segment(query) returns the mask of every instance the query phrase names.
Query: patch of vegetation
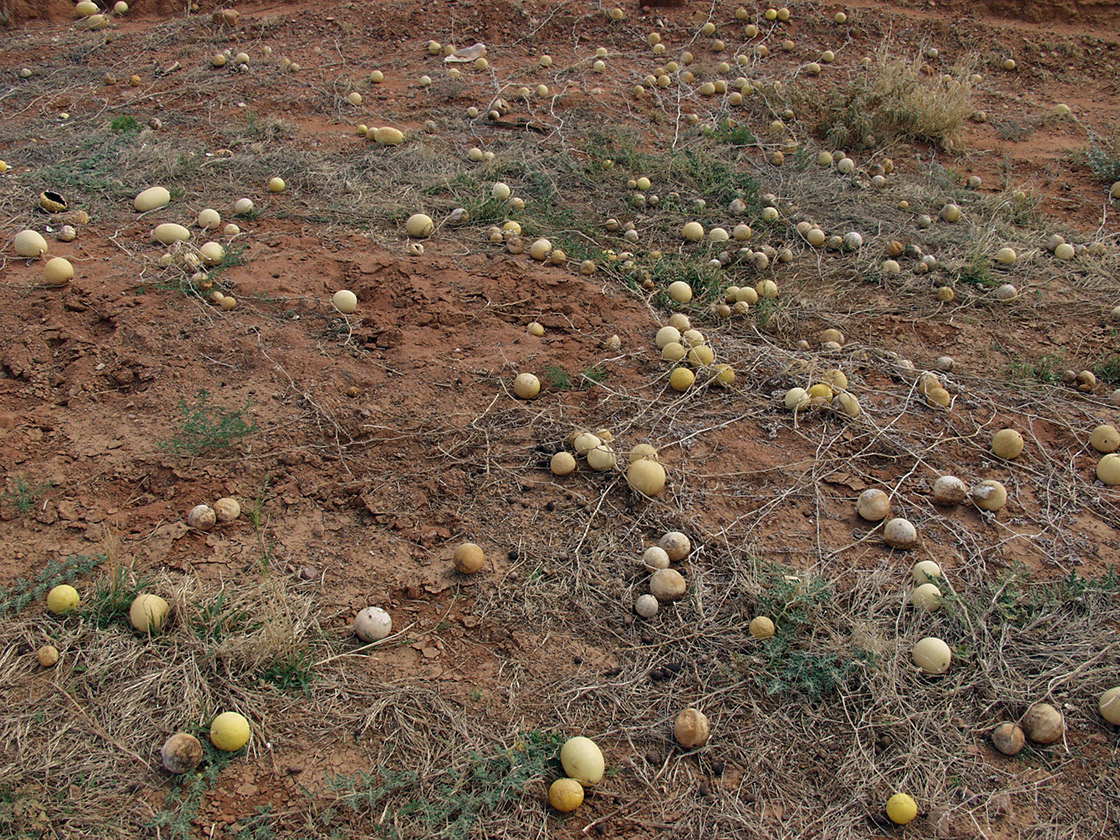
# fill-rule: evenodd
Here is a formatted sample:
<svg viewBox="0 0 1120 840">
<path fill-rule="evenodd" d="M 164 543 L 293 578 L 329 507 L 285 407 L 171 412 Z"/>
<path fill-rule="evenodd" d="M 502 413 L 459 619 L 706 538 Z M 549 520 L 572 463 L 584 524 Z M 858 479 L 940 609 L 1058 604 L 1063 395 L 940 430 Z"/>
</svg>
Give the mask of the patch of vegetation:
<svg viewBox="0 0 1120 840">
<path fill-rule="evenodd" d="M 582 372 L 574 382 L 572 375 L 562 368 L 553 365 L 546 368 L 542 373 L 542 378 L 546 384 L 557 390 L 585 389 L 606 381 L 610 372 L 599 366 L 594 366 Z"/>
<path fill-rule="evenodd" d="M 88 598 L 84 600 L 81 606 L 81 614 L 98 627 L 104 628 L 124 618 L 128 615 L 132 602 L 144 588 L 146 582 L 143 578 L 132 582 L 129 576 L 119 566 L 96 580 L 94 593 Z"/>
<path fill-rule="evenodd" d="M 870 148 L 890 140 L 927 141 L 951 152 L 958 147 L 965 122 L 974 112 L 968 83 L 949 83 L 923 73 L 924 60 L 919 56 L 910 60 L 897 56 L 885 41 L 868 72 L 853 75 L 848 81 L 834 88 L 823 86 L 814 81 L 795 88 L 793 96 L 795 108 L 806 115 L 815 136 L 841 148 Z"/>
<path fill-rule="evenodd" d="M 999 285 L 999 280 L 992 275 L 987 260 L 982 256 L 977 256 L 973 261 L 959 268 L 956 273 L 956 280 L 962 284 L 974 286 L 980 288 L 993 288 Z"/>
<path fill-rule="evenodd" d="M 1058 352 L 1044 355 L 1035 363 L 1031 363 L 1012 356 L 1008 371 L 1008 378 L 1014 381 L 1028 381 L 1033 380 L 1046 384 L 1054 384 L 1061 381 L 1063 373 L 1067 367 L 1065 360 L 1065 349 Z"/>
<path fill-rule="evenodd" d="M 113 119 L 109 125 L 110 130 L 115 134 L 123 134 L 137 132 L 141 131 L 141 125 L 135 118 L 129 115 L 121 115 Z"/>
<path fill-rule="evenodd" d="M 749 146 L 757 143 L 757 139 L 746 125 L 735 123 L 729 120 L 723 120 L 714 127 L 711 137 L 721 143 L 738 146 Z"/>
<path fill-rule="evenodd" d="M 144 828 L 155 831 L 157 835 L 172 840 L 188 840 L 195 836 L 194 820 L 205 796 L 215 785 L 220 774 L 237 753 L 228 753 L 218 750 L 211 745 L 206 732 L 194 732 L 204 751 L 203 761 L 198 772 L 181 774 L 174 777 L 161 810 L 156 812 L 150 821 L 143 823 Z"/>
<path fill-rule="evenodd" d="M 963 595 L 944 589 L 941 600 L 943 610 L 966 626 L 979 625 L 993 618 L 999 622 L 1022 628 L 1042 620 L 1057 621 L 1065 614 L 1076 613 L 1090 609 L 1089 601 L 1096 598 L 1112 602 L 1120 593 L 1120 571 L 1113 565 L 1099 577 L 1085 577 L 1072 570 L 1065 576 L 1048 580 L 1036 581 L 1029 570 L 1021 564 L 1017 564 L 1003 575 Z"/>
<path fill-rule="evenodd" d="M 339 805 L 353 812 L 376 820 L 376 825 L 392 826 L 398 819 L 414 827 L 426 837 L 464 840 L 475 835 L 480 826 L 507 807 L 516 807 L 530 782 L 556 773 L 559 768 L 558 751 L 566 737 L 560 735 L 531 731 L 521 733 L 516 746 L 497 755 L 485 756 L 472 752 L 465 764 L 439 773 L 435 778 L 425 778 L 416 772 L 382 771 L 329 779 Z M 392 836 L 387 829 L 382 829 L 382 836 Z"/>
<path fill-rule="evenodd" d="M 1099 136 L 1093 136 L 1086 154 L 1086 162 L 1092 172 L 1101 180 L 1110 184 L 1120 180 L 1120 131 L 1106 139 Z"/>
<path fill-rule="evenodd" d="M 693 293 L 692 301 L 701 306 L 716 300 L 722 300 L 727 281 L 720 270 L 709 266 L 706 258 L 702 255 L 665 255 L 650 266 L 650 276 L 659 289 L 657 302 L 660 307 L 671 309 L 680 305 L 670 300 L 665 290 L 672 282 L 683 281 L 689 284 Z"/>
<path fill-rule="evenodd" d="M 814 613 L 831 598 L 831 590 L 823 581 L 793 574 L 788 570 L 772 566 L 769 585 L 759 598 L 758 613 L 770 618 L 775 624 L 775 635 L 764 643 L 764 653 L 768 661 L 764 671 L 754 675 L 755 680 L 771 695 L 792 691 L 802 693 L 815 701 L 833 695 L 841 686 L 876 666 L 876 656 L 857 646 L 843 656 L 832 653 L 817 653 L 798 649 L 799 636 L 813 621 Z"/>
<path fill-rule="evenodd" d="M 250 629 L 249 614 L 247 609 L 229 603 L 224 589 L 222 588 L 212 600 L 200 606 L 189 618 L 189 622 L 194 632 L 200 640 L 215 645 L 232 636 Z"/>
<path fill-rule="evenodd" d="M 38 485 L 32 485 L 23 475 L 17 474 L 8 477 L 7 486 L 0 496 L 0 503 L 6 504 L 13 508 L 20 516 L 28 516 L 36 506 L 43 494 L 53 486 L 53 482 L 48 481 Z"/>
<path fill-rule="evenodd" d="M 160 448 L 176 456 L 186 455 L 194 457 L 210 452 L 222 451 L 231 447 L 248 435 L 256 431 L 256 426 L 245 419 L 251 405 L 248 400 L 243 408 L 234 410 L 210 405 L 208 391 L 200 390 L 194 403 L 188 403 L 184 397 L 180 399 L 181 420 L 177 431 L 171 439 L 160 443 Z"/>
<path fill-rule="evenodd" d="M 259 675 L 259 680 L 263 683 L 270 684 L 281 690 L 292 691 L 300 691 L 309 695 L 309 687 L 314 678 L 312 657 L 308 651 L 299 651 L 276 661 L 262 670 Z"/>
<path fill-rule="evenodd" d="M 1094 365 L 1093 372 L 1099 381 L 1105 383 L 1115 386 L 1120 386 L 1120 355 L 1112 355 L 1103 358 Z"/>
<path fill-rule="evenodd" d="M 0 588 L 0 615 L 22 611 L 28 604 L 43 596 L 54 586 L 65 583 L 71 583 L 81 575 L 88 573 L 100 565 L 106 558 L 102 555 L 89 556 L 83 555 L 71 555 L 61 560 L 51 559 L 40 572 L 31 580 L 19 578 L 8 587 Z"/>
</svg>

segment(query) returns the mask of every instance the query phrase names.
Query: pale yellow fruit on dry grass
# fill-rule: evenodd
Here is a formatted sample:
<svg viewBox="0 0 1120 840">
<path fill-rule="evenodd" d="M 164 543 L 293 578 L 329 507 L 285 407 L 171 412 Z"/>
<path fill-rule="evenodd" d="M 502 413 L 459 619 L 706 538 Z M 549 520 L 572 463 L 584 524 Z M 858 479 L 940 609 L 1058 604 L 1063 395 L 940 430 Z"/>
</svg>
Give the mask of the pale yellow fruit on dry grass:
<svg viewBox="0 0 1120 840">
<path fill-rule="evenodd" d="M 931 560 L 922 560 L 915 564 L 912 570 L 912 574 L 915 584 L 918 586 L 931 583 L 933 578 L 939 578 L 943 575 L 940 565 Z"/>
<path fill-rule="evenodd" d="M 226 254 L 224 247 L 219 242 L 206 242 L 199 250 L 200 257 L 205 265 L 210 266 L 215 266 L 222 262 Z"/>
<path fill-rule="evenodd" d="M 878 488 L 869 488 L 861 493 L 857 500 L 857 512 L 860 517 L 868 521 L 876 522 L 885 519 L 890 510 L 890 498 L 886 492 Z"/>
<path fill-rule="evenodd" d="M 1097 477 L 1104 483 L 1110 486 L 1120 485 L 1120 454 L 1114 453 L 1110 453 L 1103 456 L 1098 463 L 1096 470 Z"/>
<path fill-rule="evenodd" d="M 188 241 L 191 236 L 190 231 L 184 226 L 174 223 L 165 223 L 156 227 L 153 231 L 152 235 L 155 240 L 165 245 L 169 245 L 177 241 Z"/>
<path fill-rule="evenodd" d="M 700 242 L 704 237 L 704 227 L 698 222 L 693 221 L 687 223 L 682 227 L 681 234 L 684 239 L 691 242 Z"/>
<path fill-rule="evenodd" d="M 47 597 L 47 607 L 51 613 L 57 615 L 67 613 L 78 607 L 81 602 L 80 595 L 74 587 L 67 584 L 60 584 L 50 590 Z"/>
<path fill-rule="evenodd" d="M 554 454 L 550 460 L 550 469 L 553 474 L 559 476 L 565 476 L 570 474 L 576 469 L 576 461 L 574 456 L 565 450 Z"/>
<path fill-rule="evenodd" d="M 210 733 L 210 741 L 217 749 L 227 752 L 233 752 L 239 750 L 247 744 L 251 734 L 249 722 L 245 717 L 236 712 L 224 712 L 216 717 L 211 724 Z"/>
<path fill-rule="evenodd" d="M 650 592 L 658 601 L 664 603 L 678 600 L 685 595 L 687 587 L 686 583 L 682 575 L 674 569 L 668 568 L 655 571 L 650 580 Z"/>
<path fill-rule="evenodd" d="M 404 141 L 404 134 L 398 129 L 391 127 L 381 127 L 374 129 L 373 136 L 375 143 L 379 145 L 394 146 L 401 145 Z"/>
<path fill-rule="evenodd" d="M 695 374 L 687 368 L 681 367 L 674 369 L 670 377 L 670 386 L 675 390 L 679 392 L 685 391 L 695 382 Z"/>
<path fill-rule="evenodd" d="M 1113 425 L 1103 424 L 1096 427 L 1091 434 L 1090 441 L 1091 446 L 1098 452 L 1105 454 L 1112 453 L 1120 449 L 1120 434 Z"/>
<path fill-rule="evenodd" d="M 1003 429 L 993 435 L 992 444 L 992 450 L 998 457 L 1008 460 L 1015 459 L 1023 452 L 1024 442 L 1020 433 L 1013 429 Z"/>
<path fill-rule="evenodd" d="M 700 710 L 693 708 L 687 708 L 679 713 L 674 724 L 674 735 L 679 744 L 687 749 L 692 749 L 704 746 L 708 742 L 710 735 L 710 724 L 708 718 Z"/>
<path fill-rule="evenodd" d="M 912 797 L 904 793 L 896 793 L 889 798 L 886 807 L 886 812 L 889 819 L 897 825 L 905 825 L 912 821 L 917 815 L 917 806 Z"/>
<path fill-rule="evenodd" d="M 40 647 L 36 652 L 36 656 L 39 663 L 43 668 L 53 667 L 59 660 L 60 654 L 56 647 L 48 644 Z"/>
<path fill-rule="evenodd" d="M 281 177 L 272 177 L 268 183 L 268 188 L 271 193 L 282 193 L 286 188 L 286 183 Z"/>
<path fill-rule="evenodd" d="M 583 786 L 590 786 L 599 783 L 604 775 L 605 763 L 601 750 L 592 740 L 583 736 L 576 736 L 566 741 L 561 750 L 560 757 L 563 768 L 570 778 L 575 780 Z"/>
<path fill-rule="evenodd" d="M 943 640 L 935 637 L 926 637 L 917 642 L 912 650 L 912 658 L 915 664 L 925 673 L 931 675 L 939 675 L 945 673 L 951 665 L 952 656 L 951 649 Z"/>
<path fill-rule="evenodd" d="M 773 637 L 776 631 L 774 623 L 768 616 L 757 616 L 751 620 L 748 629 L 751 636 L 756 639 L 765 639 Z"/>
<path fill-rule="evenodd" d="M 925 583 L 916 587 L 911 594 L 911 603 L 916 607 L 929 612 L 933 612 L 941 608 L 941 591 L 934 583 Z"/>
<path fill-rule="evenodd" d="M 1007 500 L 1007 493 L 1006 488 L 1001 482 L 989 479 L 981 482 L 972 492 L 974 502 L 980 509 L 991 512 L 997 511 L 1005 505 Z"/>
<path fill-rule="evenodd" d="M 170 610 L 170 606 L 166 600 L 158 595 L 151 593 L 143 593 L 136 596 L 131 605 L 129 613 L 130 622 L 136 630 L 146 633 L 157 633 L 162 629 Z"/>
<path fill-rule="evenodd" d="M 406 231 L 410 237 L 425 238 L 431 235 L 434 229 L 434 223 L 430 216 L 422 213 L 417 213 L 410 216 L 406 221 Z"/>
</svg>

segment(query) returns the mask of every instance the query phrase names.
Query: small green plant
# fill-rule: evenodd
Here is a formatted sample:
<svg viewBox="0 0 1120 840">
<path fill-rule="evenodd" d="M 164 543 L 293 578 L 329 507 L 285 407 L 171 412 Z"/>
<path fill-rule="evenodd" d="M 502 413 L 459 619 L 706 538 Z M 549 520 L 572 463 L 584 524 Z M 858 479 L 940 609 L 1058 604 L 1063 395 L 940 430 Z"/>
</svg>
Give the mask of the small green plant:
<svg viewBox="0 0 1120 840">
<path fill-rule="evenodd" d="M 986 259 L 982 255 L 963 266 L 957 271 L 956 278 L 961 284 L 984 288 L 991 288 L 1000 284 L 992 275 Z"/>
<path fill-rule="evenodd" d="M 1065 359 L 1065 352 L 1064 348 L 1056 353 L 1042 355 L 1037 362 L 1033 363 L 1012 357 L 1008 367 L 1008 378 L 1013 381 L 1024 382 L 1034 380 L 1044 384 L 1054 384 L 1061 381 L 1063 373 L 1067 366 Z"/>
<path fill-rule="evenodd" d="M 19 611 L 48 592 L 54 586 L 64 583 L 71 583 L 81 575 L 88 573 L 100 565 L 106 558 L 102 555 L 89 556 L 83 555 L 71 555 L 61 560 L 50 560 L 42 570 L 31 580 L 19 578 L 9 586 L 0 589 L 0 615 Z"/>
<path fill-rule="evenodd" d="M 558 390 L 569 390 L 572 388 L 571 377 L 565 370 L 557 366 L 549 365 L 542 373 L 542 377 L 545 383 L 552 388 Z"/>
<path fill-rule="evenodd" d="M 1086 161 L 1091 171 L 1101 180 L 1110 184 L 1120 180 L 1120 132 L 1109 138 L 1093 136 L 1086 154 Z"/>
<path fill-rule="evenodd" d="M 194 403 L 188 403 L 184 397 L 180 399 L 181 422 L 175 436 L 160 444 L 160 448 L 177 456 L 187 455 L 192 457 L 229 448 L 256 430 L 256 426 L 245 419 L 250 407 L 249 400 L 242 409 L 232 410 L 210 405 L 208 391 L 200 390 Z"/>
<path fill-rule="evenodd" d="M 787 691 L 796 691 L 816 700 L 832 695 L 838 688 L 876 665 L 875 655 L 856 646 L 843 655 L 801 650 L 797 647 L 801 631 L 811 623 L 814 613 L 831 599 L 831 590 L 823 581 L 794 574 L 779 567 L 771 567 L 769 585 L 759 598 L 758 611 L 773 620 L 776 634 L 765 641 L 763 648 L 768 664 L 763 671 L 754 675 L 754 679 L 771 695 Z"/>
<path fill-rule="evenodd" d="M 711 136 L 717 141 L 731 145 L 744 146 L 752 146 L 758 141 L 747 126 L 742 124 L 733 124 L 729 121 L 723 120 L 715 127 Z"/>
<path fill-rule="evenodd" d="M 1094 365 L 1093 372 L 1096 376 L 1098 381 L 1116 386 L 1120 385 L 1120 355 L 1113 355 L 1103 358 Z"/>
<path fill-rule="evenodd" d="M 133 117 L 129 115 L 121 115 L 113 119 L 109 125 L 111 131 L 116 134 L 125 134 L 135 132 L 139 132 L 141 128 L 140 123 Z"/>
<path fill-rule="evenodd" d="M 199 639 L 214 645 L 237 633 L 251 629 L 248 610 L 242 607 L 231 605 L 223 588 L 208 602 L 196 608 L 189 618 L 189 623 Z"/>
<path fill-rule="evenodd" d="M 309 687 L 314 678 L 312 657 L 308 651 L 298 651 L 274 662 L 262 670 L 259 675 L 260 681 L 274 686 L 279 689 L 287 691 L 299 691 L 309 695 Z"/>
<path fill-rule="evenodd" d="M 48 481 L 38 485 L 32 485 L 24 476 L 17 474 L 8 478 L 8 486 L 0 496 L 0 501 L 11 506 L 20 516 L 28 516 L 32 511 L 43 494 L 53 486 L 53 482 Z"/>
<path fill-rule="evenodd" d="M 776 299 L 772 298 L 760 298 L 752 309 L 756 324 L 760 330 L 766 330 L 770 325 L 779 305 Z"/>
<path fill-rule="evenodd" d="M 609 376 L 609 371 L 599 366 L 594 366 L 584 371 L 581 375 L 581 383 L 586 387 L 590 387 L 605 382 Z"/>
<path fill-rule="evenodd" d="M 565 736 L 532 731 L 521 733 L 515 746 L 496 755 L 485 756 L 472 752 L 464 764 L 438 773 L 435 778 L 424 778 L 416 772 L 383 771 L 329 779 L 339 805 L 359 814 L 376 817 L 393 816 L 388 820 L 378 820 L 391 825 L 396 818 L 421 829 L 426 837 L 467 840 L 504 808 L 515 807 L 531 781 L 554 775 L 560 767 L 556 756 Z"/>
<path fill-rule="evenodd" d="M 98 627 L 105 628 L 128 615 L 132 602 L 143 589 L 146 581 L 142 579 L 134 580 L 120 566 L 99 577 L 95 583 L 94 593 L 82 603 L 81 613 Z"/>
</svg>

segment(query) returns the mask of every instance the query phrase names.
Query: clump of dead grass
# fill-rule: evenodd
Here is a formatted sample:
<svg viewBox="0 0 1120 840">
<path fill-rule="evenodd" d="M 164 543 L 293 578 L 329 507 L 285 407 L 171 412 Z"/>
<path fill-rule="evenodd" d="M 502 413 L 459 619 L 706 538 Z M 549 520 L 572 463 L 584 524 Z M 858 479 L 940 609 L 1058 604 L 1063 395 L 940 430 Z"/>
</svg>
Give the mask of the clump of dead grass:
<svg viewBox="0 0 1120 840">
<path fill-rule="evenodd" d="M 833 89 L 817 82 L 799 84 L 792 93 L 795 111 L 800 111 L 808 120 L 814 135 L 841 148 L 874 148 L 885 142 L 900 141 L 928 142 L 948 151 L 958 150 L 965 121 L 974 113 L 968 79 L 968 68 L 962 65 L 954 68 L 951 81 L 935 75 L 920 56 L 910 59 L 901 57 L 895 47 L 884 40 L 871 66 L 855 72 Z"/>
</svg>

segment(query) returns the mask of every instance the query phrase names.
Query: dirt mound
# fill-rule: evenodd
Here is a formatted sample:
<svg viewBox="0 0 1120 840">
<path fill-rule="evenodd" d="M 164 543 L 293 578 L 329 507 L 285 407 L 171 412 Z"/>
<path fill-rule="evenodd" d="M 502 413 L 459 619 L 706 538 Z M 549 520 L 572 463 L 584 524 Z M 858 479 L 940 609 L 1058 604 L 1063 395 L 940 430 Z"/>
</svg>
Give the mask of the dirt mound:
<svg viewBox="0 0 1120 840">
<path fill-rule="evenodd" d="M 996 16 L 1010 18 L 1029 23 L 1065 22 L 1074 23 L 1081 22 L 1106 23 L 1120 20 L 1120 3 L 1115 0 L 1044 0 L 1040 3 L 1029 0 L 981 0 L 977 3 L 970 0 L 942 0 L 936 6 L 954 12 L 967 10 L 979 11 Z"/>
</svg>

